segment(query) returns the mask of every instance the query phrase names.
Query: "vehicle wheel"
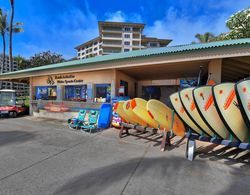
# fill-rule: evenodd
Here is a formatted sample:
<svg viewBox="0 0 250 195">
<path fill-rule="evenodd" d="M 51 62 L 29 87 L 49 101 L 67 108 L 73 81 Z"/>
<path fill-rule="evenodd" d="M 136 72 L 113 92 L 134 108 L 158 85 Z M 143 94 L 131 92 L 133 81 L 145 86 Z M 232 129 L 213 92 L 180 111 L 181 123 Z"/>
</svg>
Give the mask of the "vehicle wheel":
<svg viewBox="0 0 250 195">
<path fill-rule="evenodd" d="M 15 118 L 17 117 L 17 112 L 13 111 L 11 112 L 9 112 L 10 117 Z"/>
</svg>

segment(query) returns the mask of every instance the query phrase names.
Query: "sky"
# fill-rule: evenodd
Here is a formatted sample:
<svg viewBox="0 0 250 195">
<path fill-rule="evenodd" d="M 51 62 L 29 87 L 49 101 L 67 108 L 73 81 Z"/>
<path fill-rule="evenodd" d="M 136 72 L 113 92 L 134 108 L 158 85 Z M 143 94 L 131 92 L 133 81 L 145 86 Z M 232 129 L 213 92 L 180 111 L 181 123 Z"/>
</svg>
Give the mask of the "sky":
<svg viewBox="0 0 250 195">
<path fill-rule="evenodd" d="M 63 55 L 65 59 L 69 59 L 77 55 L 74 47 L 83 43 L 97 36 L 98 36 L 98 21 L 137 22 L 141 22 L 146 24 L 144 34 L 148 36 L 154 36 L 160 38 L 172 39 L 171 45 L 188 44 L 195 40 L 194 36 L 198 33 L 212 32 L 216 35 L 228 31 L 224 22 L 234 13 L 250 6 L 250 0 L 156 0 L 15 0 L 15 22 L 23 22 L 24 32 L 14 35 L 13 42 L 13 54 L 23 56 L 27 58 L 36 53 L 49 50 Z M 0 7 L 10 14 L 9 0 L 0 0 Z M 3 46 L 0 42 L 0 52 Z"/>
</svg>

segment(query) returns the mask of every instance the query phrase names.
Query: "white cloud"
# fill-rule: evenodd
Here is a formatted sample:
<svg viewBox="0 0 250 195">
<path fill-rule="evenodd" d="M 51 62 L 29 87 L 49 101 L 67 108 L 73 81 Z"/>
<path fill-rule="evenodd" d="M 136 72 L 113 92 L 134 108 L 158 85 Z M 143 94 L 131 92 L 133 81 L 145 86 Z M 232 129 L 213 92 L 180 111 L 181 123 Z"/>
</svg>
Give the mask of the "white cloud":
<svg viewBox="0 0 250 195">
<path fill-rule="evenodd" d="M 106 21 L 117 22 L 125 22 L 126 19 L 124 18 L 126 17 L 124 13 L 123 12 L 119 10 L 120 11 L 118 11 L 111 13 L 110 12 L 106 13 L 106 17 L 107 17 Z"/>
<path fill-rule="evenodd" d="M 136 13 L 125 14 L 125 13 L 120 10 L 113 12 L 109 12 L 105 13 L 106 19 L 106 21 L 117 22 L 138 22 L 138 23 L 142 22 L 142 18 L 140 14 Z"/>
<path fill-rule="evenodd" d="M 225 21 L 228 17 L 228 13 L 221 13 L 214 17 L 211 17 L 211 15 L 205 15 L 197 16 L 196 18 L 192 18 L 188 16 L 178 12 L 174 7 L 170 7 L 166 12 L 164 18 L 154 21 L 152 25 L 146 26 L 145 30 L 145 34 L 149 36 L 153 36 L 161 38 L 166 38 L 173 39 L 172 45 L 183 44 L 190 43 L 195 40 L 195 34 L 200 33 L 211 32 L 216 35 L 226 31 Z"/>
</svg>

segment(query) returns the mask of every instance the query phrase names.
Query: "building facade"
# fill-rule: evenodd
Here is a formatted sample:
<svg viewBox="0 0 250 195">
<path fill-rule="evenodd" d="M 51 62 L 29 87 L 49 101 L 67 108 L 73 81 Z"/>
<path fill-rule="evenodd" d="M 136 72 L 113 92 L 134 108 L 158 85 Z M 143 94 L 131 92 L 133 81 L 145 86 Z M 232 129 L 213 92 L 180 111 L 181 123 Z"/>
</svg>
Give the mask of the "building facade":
<svg viewBox="0 0 250 195">
<path fill-rule="evenodd" d="M 29 85 L 26 83 L 19 82 L 5 81 L 0 81 L 0 89 L 11 89 L 16 90 L 19 95 L 24 96 L 22 95 L 27 95 L 29 91 Z M 11 72 L 11 66 L 9 62 L 9 58 L 7 55 L 5 58 L 4 65 L 3 62 L 3 57 L 4 56 L 0 55 L 0 64 L 1 64 L 0 68 L 0 72 L 3 73 Z M 18 66 L 16 62 L 14 60 L 13 62 L 13 71 L 18 71 Z M 2 67 L 2 71 L 1 69 Z"/>
<path fill-rule="evenodd" d="M 184 88 L 188 85 L 196 85 L 199 76 L 202 84 L 205 85 L 208 78 L 218 84 L 222 82 L 236 82 L 242 79 L 250 76 L 250 39 L 234 40 L 222 41 L 207 43 L 174 46 L 115 54 L 96 58 L 70 61 L 33 68 L 19 71 L 11 72 L 0 75 L 0 80 L 7 80 L 15 82 L 20 81 L 26 81 L 30 87 L 30 113 L 36 116 L 57 118 L 62 120 L 75 116 L 80 109 L 87 108 L 97 108 L 103 103 L 109 103 L 118 96 L 120 95 L 120 89 L 124 89 L 124 95 L 131 98 L 138 97 L 146 99 L 157 99 L 168 105 L 169 101 L 169 95 Z"/>
<path fill-rule="evenodd" d="M 74 48 L 77 50 L 77 59 L 83 59 L 100 55 L 106 55 L 116 53 L 125 52 L 144 49 L 148 48 L 161 47 L 167 46 L 171 41 L 170 39 L 160 39 L 152 37 L 147 37 L 143 34 L 143 30 L 146 24 L 138 23 L 133 23 L 111 22 L 98 22 L 99 32 L 99 36 Z"/>
</svg>

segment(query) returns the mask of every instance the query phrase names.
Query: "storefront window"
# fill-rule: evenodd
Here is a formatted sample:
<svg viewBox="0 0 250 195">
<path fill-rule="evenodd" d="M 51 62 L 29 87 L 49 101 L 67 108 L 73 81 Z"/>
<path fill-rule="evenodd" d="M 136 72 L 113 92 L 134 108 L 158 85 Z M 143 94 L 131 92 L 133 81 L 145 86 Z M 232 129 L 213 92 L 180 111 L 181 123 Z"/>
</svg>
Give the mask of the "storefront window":
<svg viewBox="0 0 250 195">
<path fill-rule="evenodd" d="M 36 87 L 36 99 L 39 100 L 39 99 L 42 100 L 56 100 L 57 96 L 56 90 L 56 86 L 40 86 Z"/>
<path fill-rule="evenodd" d="M 128 96 L 128 82 L 121 80 L 120 81 L 120 86 L 124 87 L 124 94 L 121 95 Z"/>
<path fill-rule="evenodd" d="M 99 99 L 100 99 L 100 98 L 104 100 L 104 102 L 110 102 L 111 98 L 111 84 L 96 84 L 95 88 L 96 90 L 96 98 Z"/>
<path fill-rule="evenodd" d="M 65 86 L 65 98 L 66 100 L 75 101 L 86 101 L 87 95 L 87 86 L 85 85 L 81 85 L 83 86 Z"/>
</svg>

